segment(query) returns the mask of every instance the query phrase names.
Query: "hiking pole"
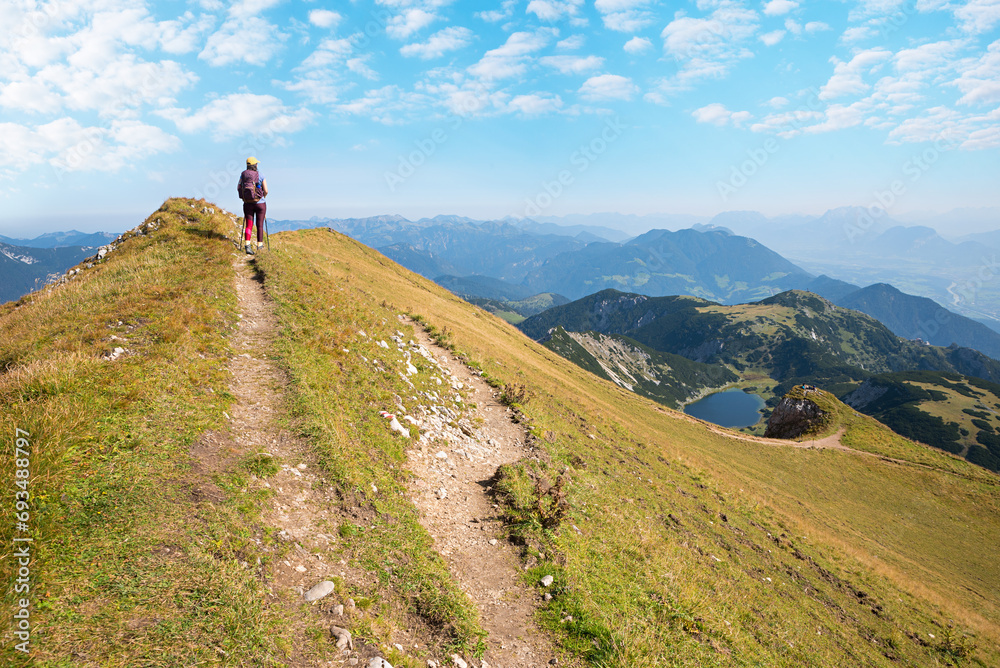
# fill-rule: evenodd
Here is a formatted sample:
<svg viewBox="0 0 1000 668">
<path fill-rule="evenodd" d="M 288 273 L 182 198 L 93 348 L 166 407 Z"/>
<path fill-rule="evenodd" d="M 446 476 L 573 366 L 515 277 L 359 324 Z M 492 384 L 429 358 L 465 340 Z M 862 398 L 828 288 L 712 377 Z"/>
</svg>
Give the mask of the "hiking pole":
<svg viewBox="0 0 1000 668">
<path fill-rule="evenodd" d="M 264 217 L 264 229 L 266 245 L 268 251 L 270 251 L 269 237 L 269 233 L 268 231 L 266 215 Z"/>
</svg>

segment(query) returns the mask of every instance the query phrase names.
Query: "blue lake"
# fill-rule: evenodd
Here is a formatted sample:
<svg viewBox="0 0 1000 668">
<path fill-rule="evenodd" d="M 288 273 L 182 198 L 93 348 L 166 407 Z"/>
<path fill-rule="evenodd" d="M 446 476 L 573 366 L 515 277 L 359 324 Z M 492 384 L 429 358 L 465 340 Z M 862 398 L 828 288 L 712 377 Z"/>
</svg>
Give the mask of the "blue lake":
<svg viewBox="0 0 1000 668">
<path fill-rule="evenodd" d="M 695 417 L 724 427 L 739 428 L 750 426 L 757 423 L 761 417 L 759 410 L 764 407 L 765 403 L 762 398 L 756 395 L 746 393 L 739 389 L 733 389 L 713 394 L 684 407 L 684 412 Z"/>
</svg>

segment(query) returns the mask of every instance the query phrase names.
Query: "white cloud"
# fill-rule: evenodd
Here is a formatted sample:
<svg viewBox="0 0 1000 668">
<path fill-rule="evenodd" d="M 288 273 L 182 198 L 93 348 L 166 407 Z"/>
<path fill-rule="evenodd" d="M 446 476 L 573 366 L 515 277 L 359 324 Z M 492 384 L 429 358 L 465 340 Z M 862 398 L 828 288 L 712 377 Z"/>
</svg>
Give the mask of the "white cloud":
<svg viewBox="0 0 1000 668">
<path fill-rule="evenodd" d="M 777 96 L 770 99 L 767 104 L 771 107 L 775 109 L 779 109 L 784 107 L 789 104 L 789 100 L 784 97 Z"/>
<path fill-rule="evenodd" d="M 544 65 L 555 68 L 564 74 L 581 74 L 599 69 L 603 66 L 604 58 L 592 55 L 584 57 L 567 55 L 541 57 L 539 62 Z"/>
<path fill-rule="evenodd" d="M 858 22 L 871 19 L 882 19 L 889 16 L 899 15 L 903 12 L 905 4 L 908 0 L 856 0 L 855 6 L 853 7 L 848 16 L 848 20 L 852 22 Z"/>
<path fill-rule="evenodd" d="M 578 92 L 585 99 L 591 101 L 616 100 L 630 100 L 638 91 L 638 87 L 628 78 L 620 75 L 604 74 L 589 78 L 581 87 Z"/>
<path fill-rule="evenodd" d="M 962 65 L 960 71 L 960 76 L 951 83 L 963 94 L 957 103 L 963 105 L 994 104 L 1000 101 L 1000 39 L 990 44 L 986 52 L 982 54 L 978 60 L 965 61 Z"/>
<path fill-rule="evenodd" d="M 824 114 L 818 111 L 796 110 L 771 114 L 760 121 L 751 125 L 750 129 L 754 132 L 771 133 L 783 138 L 791 138 L 801 134 L 803 128 L 824 118 Z"/>
<path fill-rule="evenodd" d="M 293 109 L 288 107 L 279 99 L 273 96 L 244 93 L 226 95 L 209 103 L 192 114 L 187 110 L 173 108 L 158 113 L 174 122 L 180 131 L 187 133 L 210 133 L 217 142 L 241 136 L 248 136 L 266 130 L 281 134 L 295 132 L 306 126 L 313 119 L 313 113 L 306 109 Z"/>
<path fill-rule="evenodd" d="M 903 72 L 935 70 L 944 66 L 950 65 L 964 45 L 962 41 L 954 40 L 927 43 L 910 49 L 904 49 L 896 53 L 893 59 L 897 71 Z"/>
<path fill-rule="evenodd" d="M 764 5 L 764 14 L 771 16 L 777 16 L 786 14 L 799 6 L 799 3 L 792 0 L 771 0 Z"/>
<path fill-rule="evenodd" d="M 367 117 L 374 121 L 387 125 L 395 125 L 412 118 L 415 112 L 426 107 L 430 101 L 425 95 L 404 91 L 397 86 L 391 85 L 378 89 L 368 90 L 362 97 L 340 105 L 336 108 L 340 111 L 349 114 Z"/>
<path fill-rule="evenodd" d="M 982 34 L 990 31 L 1000 23 L 1000 0 L 971 0 L 968 2 L 955 6 L 954 11 L 955 16 L 961 23 L 961 29 L 970 34 Z"/>
<path fill-rule="evenodd" d="M 748 111 L 731 112 L 725 106 L 719 103 L 713 103 L 695 110 L 692 115 L 698 123 L 707 123 L 722 127 L 731 124 L 739 128 L 753 117 Z"/>
<path fill-rule="evenodd" d="M 463 48 L 472 42 L 475 33 L 465 27 L 448 27 L 434 34 L 426 42 L 406 45 L 399 50 L 402 55 L 408 57 L 416 57 L 426 60 L 439 57 L 445 53 Z"/>
<path fill-rule="evenodd" d="M 850 44 L 872 38 L 878 34 L 878 31 L 870 26 L 857 26 L 849 28 L 842 34 L 840 40 L 846 44 Z"/>
<path fill-rule="evenodd" d="M 58 111 L 62 108 L 63 102 L 62 96 L 56 93 L 44 82 L 36 78 L 25 78 L 0 85 L 0 107 L 11 110 L 45 114 L 50 114 Z"/>
<path fill-rule="evenodd" d="M 497 23 L 513 16 L 513 10 L 517 0 L 504 0 L 500 10 L 487 10 L 474 13 L 477 18 L 490 23 Z"/>
<path fill-rule="evenodd" d="M 858 53 L 848 62 L 839 61 L 835 56 L 830 60 L 835 64 L 834 72 L 829 81 L 822 87 L 818 97 L 822 100 L 827 100 L 849 95 L 862 94 L 872 87 L 864 81 L 864 75 L 875 73 L 888 60 L 893 56 L 891 52 L 881 48 L 875 48 Z"/>
<path fill-rule="evenodd" d="M 406 10 L 401 14 L 391 17 L 386 26 L 386 34 L 393 38 L 401 40 L 409 37 L 420 30 L 434 22 L 438 17 L 432 13 L 420 8 L 411 8 Z"/>
<path fill-rule="evenodd" d="M 308 16 L 309 22 L 318 27 L 325 28 L 331 28 L 339 24 L 343 17 L 337 12 L 325 9 L 315 9 L 310 11 Z"/>
<path fill-rule="evenodd" d="M 535 14 L 539 19 L 550 22 L 558 21 L 564 18 L 575 17 L 578 13 L 579 9 L 583 4 L 583 0 L 531 0 L 526 8 L 526 12 Z"/>
<path fill-rule="evenodd" d="M 868 108 L 866 102 L 862 101 L 847 105 L 833 104 L 824 111 L 825 118 L 819 123 L 804 128 L 803 132 L 813 134 L 834 131 L 860 125 L 865 119 Z"/>
<path fill-rule="evenodd" d="M 59 171 L 95 171 L 116 172 L 138 160 L 160 153 L 171 152 L 179 148 L 179 140 L 159 128 L 136 121 L 116 121 L 106 128 L 81 126 L 77 120 L 67 117 L 34 127 L 11 123 L 0 123 L 0 160 L 9 170 L 22 171 L 34 165 L 48 162 Z"/>
<path fill-rule="evenodd" d="M 833 28 L 828 24 L 824 22 L 816 21 L 812 21 L 806 23 L 804 27 L 807 33 L 812 33 L 824 31 L 829 31 Z"/>
<path fill-rule="evenodd" d="M 737 61 L 754 56 L 745 44 L 755 35 L 759 24 L 757 12 L 723 1 L 709 16 L 702 18 L 689 17 L 680 13 L 660 32 L 664 42 L 664 53 L 679 62 L 679 71 L 677 75 L 660 83 L 660 91 L 668 94 L 689 89 L 700 80 L 725 77 Z"/>
<path fill-rule="evenodd" d="M 532 54 L 547 46 L 554 34 L 551 30 L 542 29 L 535 32 L 516 32 L 510 35 L 504 45 L 486 52 L 481 60 L 467 69 L 470 73 L 482 79 L 493 80 L 508 78 L 521 75 L 526 71 L 528 63 Z"/>
<path fill-rule="evenodd" d="M 779 43 L 783 39 L 786 34 L 786 30 L 780 30 L 771 31 L 760 36 L 760 40 L 767 46 L 773 46 Z"/>
<path fill-rule="evenodd" d="M 528 116 L 535 116 L 555 112 L 562 108 L 563 102 L 558 95 L 550 95 L 529 94 L 516 96 L 508 102 L 507 107 L 509 111 L 516 112 Z"/>
<path fill-rule="evenodd" d="M 347 59 L 346 63 L 348 70 L 365 78 L 374 81 L 379 78 L 377 73 L 367 64 L 371 59 L 371 54 L 365 54 L 364 56 Z"/>
<path fill-rule="evenodd" d="M 258 16 L 247 15 L 232 18 L 226 21 L 219 30 L 209 37 L 205 46 L 198 57 L 217 67 L 231 65 L 241 61 L 251 65 L 264 65 L 280 51 L 281 42 L 288 37 L 282 33 L 272 24 Z"/>
<path fill-rule="evenodd" d="M 577 50 L 583 47 L 586 41 L 585 35 L 577 34 L 557 42 L 557 48 L 564 50 Z"/>
<path fill-rule="evenodd" d="M 634 55 L 647 51 L 652 50 L 653 46 L 651 41 L 647 38 L 635 36 L 631 38 L 624 46 L 623 48 L 626 52 Z"/>
<path fill-rule="evenodd" d="M 620 32 L 633 33 L 653 23 L 655 19 L 652 13 L 645 9 L 650 0 L 596 0 L 595 7 L 602 15 L 602 20 L 606 28 Z"/>
</svg>

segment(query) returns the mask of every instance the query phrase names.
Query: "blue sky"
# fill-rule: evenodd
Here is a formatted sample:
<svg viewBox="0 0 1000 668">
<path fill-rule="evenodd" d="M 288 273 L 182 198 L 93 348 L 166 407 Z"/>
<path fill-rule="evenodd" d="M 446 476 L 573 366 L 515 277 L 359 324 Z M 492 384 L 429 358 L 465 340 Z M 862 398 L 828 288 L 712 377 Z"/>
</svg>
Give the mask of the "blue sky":
<svg viewBox="0 0 1000 668">
<path fill-rule="evenodd" d="M 489 3 L 436 0 L 363 0 L 335 3 L 288 0 L 49 0 L 7 0 L 0 10 L 0 234 L 19 237 L 55 229 L 123 228 L 170 196 L 203 196 L 235 210 L 235 179 L 247 155 L 256 155 L 271 189 L 270 217 L 461 214 L 476 217 L 603 212 L 712 214 L 729 210 L 817 214 L 836 206 L 885 204 L 891 215 L 1000 205 L 1000 0 L 877 0 L 835 2 L 708 0 L 505 0 Z"/>
</svg>

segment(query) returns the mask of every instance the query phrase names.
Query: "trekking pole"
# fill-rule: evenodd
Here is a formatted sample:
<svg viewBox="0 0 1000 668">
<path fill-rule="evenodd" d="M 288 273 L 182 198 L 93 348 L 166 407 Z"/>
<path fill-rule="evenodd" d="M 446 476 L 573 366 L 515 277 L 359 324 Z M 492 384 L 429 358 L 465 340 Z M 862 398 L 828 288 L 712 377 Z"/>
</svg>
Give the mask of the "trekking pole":
<svg viewBox="0 0 1000 668">
<path fill-rule="evenodd" d="M 264 216 L 264 227 L 266 246 L 268 251 L 270 251 L 269 235 L 266 216 Z"/>
</svg>

